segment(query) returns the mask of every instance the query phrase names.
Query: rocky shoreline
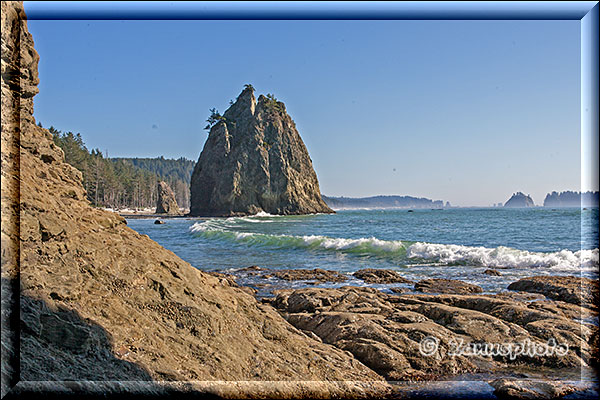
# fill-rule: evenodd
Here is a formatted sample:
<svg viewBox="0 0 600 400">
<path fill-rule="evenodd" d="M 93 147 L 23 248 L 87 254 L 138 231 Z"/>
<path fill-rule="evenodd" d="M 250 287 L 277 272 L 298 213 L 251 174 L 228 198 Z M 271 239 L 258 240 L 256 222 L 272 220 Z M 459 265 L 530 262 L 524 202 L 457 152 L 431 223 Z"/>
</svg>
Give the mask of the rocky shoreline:
<svg viewBox="0 0 600 400">
<path fill-rule="evenodd" d="M 399 292 L 387 293 L 369 287 L 311 288 L 278 291 L 271 298 L 256 299 L 254 289 L 240 286 L 233 275 L 201 272 L 149 238 L 127 227 L 125 219 L 116 213 L 93 208 L 87 200 L 80 172 L 64 161 L 64 152 L 53 143 L 51 133 L 37 125 L 33 115 L 33 98 L 38 91 L 38 59 L 21 2 L 2 2 L 2 395 L 37 395 L 78 398 L 91 393 L 96 396 L 138 394 L 232 398 L 357 398 L 419 396 L 418 390 L 433 390 L 440 381 L 484 374 L 493 384 L 486 389 L 501 396 L 526 397 L 543 390 L 550 398 L 577 391 L 571 383 L 549 383 L 569 372 L 598 367 L 598 326 L 590 321 L 597 316 L 598 282 L 576 278 L 532 278 L 517 284 L 519 293 L 491 295 L 478 293 L 476 288 L 448 280 L 428 282 L 419 287 L 430 292 L 453 290 L 453 294 L 400 293 L 411 284 L 396 273 L 378 270 L 364 271 L 356 276 L 376 282 L 393 281 Z M 568 347 L 566 354 L 528 357 L 448 355 L 453 342 L 531 342 L 545 345 L 552 338 Z M 271 275 L 283 280 L 308 279 L 342 282 L 343 276 L 327 270 L 275 271 L 252 267 L 247 273 Z M 435 352 L 429 345 L 423 348 L 423 339 L 434 338 Z M 412 384 L 418 381 L 430 381 L 420 389 Z M 449 386 L 442 386 L 438 393 L 447 394 Z M 517 380 L 495 381 L 503 376 Z"/>
<path fill-rule="evenodd" d="M 396 394 L 415 395 L 415 386 L 400 386 L 397 382 L 450 381 L 467 377 L 473 381 L 481 379 L 489 384 L 493 395 L 502 398 L 530 398 L 535 393 L 544 398 L 557 398 L 576 392 L 585 397 L 597 390 L 597 382 L 575 385 L 566 382 L 568 376 L 592 375 L 598 366 L 598 315 L 595 302 L 598 297 L 598 281 L 580 277 L 544 276 L 525 278 L 508 285 L 508 291 L 495 294 L 482 294 L 478 286 L 451 279 L 428 279 L 417 282 L 406 281 L 396 271 L 365 269 L 352 274 L 368 283 L 412 283 L 414 287 L 410 294 L 392 290 L 392 294 L 370 287 L 346 286 L 338 288 L 311 288 L 274 290 L 271 297 L 261 297 L 263 302 L 272 306 L 290 323 L 311 338 L 349 352 L 361 362 L 391 382 Z M 278 271 L 255 266 L 241 270 L 267 279 L 274 276 L 284 280 L 302 280 L 309 285 L 311 280 L 315 283 L 344 281 L 339 273 L 320 269 L 308 270 L 304 269 Z M 545 353 L 481 355 L 458 354 L 456 350 L 474 348 L 487 343 L 492 345 L 543 346 Z M 223 274 L 230 284 L 235 284 L 235 274 Z M 450 389 L 451 385 L 440 387 L 438 394 Z M 424 343 L 436 347 L 423 349 Z M 414 294 L 420 290 L 428 294 Z"/>
</svg>

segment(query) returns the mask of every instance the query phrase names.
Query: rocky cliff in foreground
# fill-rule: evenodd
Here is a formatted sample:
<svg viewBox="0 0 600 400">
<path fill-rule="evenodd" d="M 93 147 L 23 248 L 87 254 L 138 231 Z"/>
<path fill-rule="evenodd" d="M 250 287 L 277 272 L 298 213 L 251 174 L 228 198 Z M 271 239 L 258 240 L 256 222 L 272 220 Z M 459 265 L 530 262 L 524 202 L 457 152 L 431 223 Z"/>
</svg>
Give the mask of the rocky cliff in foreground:
<svg viewBox="0 0 600 400">
<path fill-rule="evenodd" d="M 262 211 L 273 214 L 333 213 L 321 198 L 318 180 L 306 148 L 291 117 L 286 112 L 285 105 L 272 97 L 259 96 L 257 102 L 252 85 L 247 85 L 236 101 L 212 127 L 193 173 L 191 183 L 191 201 L 190 214 L 194 216 L 230 216 L 255 214 Z"/>
<path fill-rule="evenodd" d="M 87 202 L 79 171 L 64 162 L 64 152 L 54 145 L 49 131 L 36 126 L 33 116 L 33 97 L 37 92 L 37 57 L 20 2 L 2 2 L 2 395 L 20 381 L 15 390 L 28 391 L 26 381 L 44 381 L 53 388 L 51 381 L 205 381 L 178 386 L 178 390 L 199 390 L 229 397 L 298 397 L 367 396 L 385 392 L 387 387 L 382 378 L 346 352 L 311 338 L 285 321 L 272 307 L 258 303 L 253 296 L 225 280 L 202 273 L 153 241 L 127 227 L 124 219 L 113 213 L 95 209 Z M 134 384 L 110 385 L 78 383 L 70 389 L 128 390 Z M 140 390 L 158 393 L 164 385 L 137 386 Z M 20 350 L 11 334 L 20 323 Z M 20 377 L 11 366 L 20 359 Z M 20 303 L 20 314 L 12 308 Z"/>
</svg>

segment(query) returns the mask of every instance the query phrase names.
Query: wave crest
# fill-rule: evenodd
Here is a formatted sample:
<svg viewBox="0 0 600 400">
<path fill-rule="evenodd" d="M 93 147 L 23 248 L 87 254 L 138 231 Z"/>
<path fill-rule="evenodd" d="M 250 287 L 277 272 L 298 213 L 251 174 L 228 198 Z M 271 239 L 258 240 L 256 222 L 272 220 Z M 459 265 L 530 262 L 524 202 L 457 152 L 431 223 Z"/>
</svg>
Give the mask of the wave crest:
<svg viewBox="0 0 600 400">
<path fill-rule="evenodd" d="M 317 235 L 294 236 L 235 231 L 235 220 L 211 220 L 195 223 L 189 230 L 204 237 L 237 242 L 252 246 L 259 246 L 280 249 L 304 249 L 340 252 L 360 256 L 384 257 L 404 264 L 427 263 L 439 265 L 471 265 L 504 268 L 533 268 L 538 267 L 556 270 L 576 271 L 597 269 L 599 264 L 599 249 L 574 251 L 565 250 L 547 253 L 533 252 L 506 247 L 491 248 L 448 244 L 439 244 L 420 242 L 382 240 L 374 237 L 364 238 L 336 238 Z"/>
<path fill-rule="evenodd" d="M 437 244 L 418 242 L 411 245 L 406 253 L 409 258 L 416 258 L 428 260 L 433 260 L 447 264 L 473 264 L 482 266 L 511 268 L 526 267 L 543 267 L 553 269 L 590 269 L 598 267 L 599 258 L 598 249 L 590 250 L 582 250 L 574 252 L 567 250 L 548 253 L 525 251 L 502 246 L 495 248 L 475 247 L 458 245 Z"/>
</svg>

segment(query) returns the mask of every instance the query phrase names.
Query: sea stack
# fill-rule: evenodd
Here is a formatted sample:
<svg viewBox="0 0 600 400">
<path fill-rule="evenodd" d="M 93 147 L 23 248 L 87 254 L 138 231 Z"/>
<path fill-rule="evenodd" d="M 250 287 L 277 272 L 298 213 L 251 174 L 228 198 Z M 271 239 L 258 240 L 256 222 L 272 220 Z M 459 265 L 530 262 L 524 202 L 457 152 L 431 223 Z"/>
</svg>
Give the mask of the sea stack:
<svg viewBox="0 0 600 400">
<path fill-rule="evenodd" d="M 531 197 L 521 192 L 516 192 L 518 193 L 513 194 L 511 198 L 504 204 L 504 207 L 513 208 L 536 207 Z"/>
<path fill-rule="evenodd" d="M 292 119 L 287 113 L 284 103 L 278 101 L 271 95 L 260 95 L 257 101 L 254 95 L 254 87 L 247 85 L 236 100 L 223 115 L 213 114 L 214 125 L 210 126 L 210 133 L 193 172 L 191 180 L 191 200 L 190 215 L 195 216 L 235 216 L 250 215 L 262 212 L 279 215 L 321 213 L 334 213 L 322 199 L 316 174 L 307 150 Z"/>
<path fill-rule="evenodd" d="M 157 185 L 158 196 L 157 199 L 156 214 L 180 215 L 180 213 L 178 205 L 175 198 L 175 194 L 167 183 L 163 181 L 159 181 Z"/>
</svg>

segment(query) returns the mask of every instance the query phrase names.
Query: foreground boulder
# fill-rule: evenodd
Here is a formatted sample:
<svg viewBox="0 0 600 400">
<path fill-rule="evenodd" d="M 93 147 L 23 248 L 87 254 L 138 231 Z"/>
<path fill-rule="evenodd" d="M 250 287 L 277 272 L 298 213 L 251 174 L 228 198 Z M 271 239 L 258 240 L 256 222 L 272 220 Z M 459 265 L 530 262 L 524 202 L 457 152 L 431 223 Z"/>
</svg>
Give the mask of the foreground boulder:
<svg viewBox="0 0 600 400">
<path fill-rule="evenodd" d="M 21 2 L 2 2 L 2 336 L 2 385 L 3 395 L 17 381 L 222 381 L 197 388 L 234 397 L 361 397 L 385 394 L 388 388 L 381 377 L 344 351 L 310 338 L 289 324 L 271 306 L 259 304 L 255 298 L 224 280 L 201 272 L 149 238 L 130 229 L 118 214 L 90 207 L 81 182 L 81 173 L 65 162 L 62 150 L 53 144 L 51 133 L 34 124 L 32 99 L 37 90 L 37 54 L 27 27 Z M 17 328 L 11 321 L 16 317 L 20 327 L 20 348 L 7 330 Z M 20 363 L 20 375 L 15 377 L 10 362 L 15 359 Z M 15 295 L 21 313 L 10 314 Z M 256 384 L 228 385 L 226 381 L 256 381 Z M 266 381 L 280 381 L 275 393 Z M 13 229 L 17 216 L 20 220 L 20 229 Z"/>
<path fill-rule="evenodd" d="M 157 185 L 157 200 L 156 213 L 158 214 L 179 215 L 180 213 L 179 207 L 176 201 L 174 193 L 168 184 L 164 181 L 160 181 Z"/>
<path fill-rule="evenodd" d="M 212 127 L 191 178 L 191 202 L 190 215 L 195 216 L 224 216 L 247 215 L 265 212 L 272 214 L 290 214 L 333 213 L 321 198 L 319 184 L 310 157 L 293 121 L 286 111 L 285 105 L 271 97 L 259 96 L 257 103 L 251 84 L 246 87 L 223 116 L 215 116 L 217 122 Z"/>
</svg>

